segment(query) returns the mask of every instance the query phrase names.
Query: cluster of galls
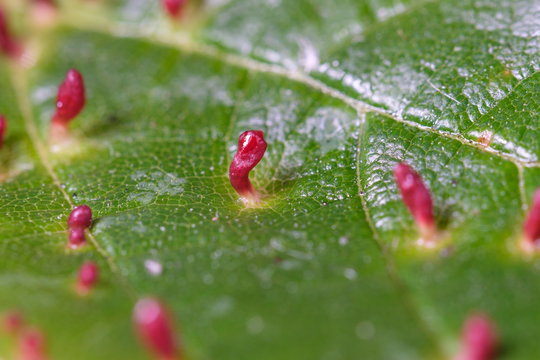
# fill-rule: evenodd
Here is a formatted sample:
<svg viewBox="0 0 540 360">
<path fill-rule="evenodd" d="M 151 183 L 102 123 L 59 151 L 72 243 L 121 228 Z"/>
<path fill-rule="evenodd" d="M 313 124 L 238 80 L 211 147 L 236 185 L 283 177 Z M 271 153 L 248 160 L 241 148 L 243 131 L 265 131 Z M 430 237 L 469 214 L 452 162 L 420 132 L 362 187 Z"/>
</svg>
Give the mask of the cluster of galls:
<svg viewBox="0 0 540 360">
<path fill-rule="evenodd" d="M 69 247 L 76 248 L 86 244 L 85 233 L 85 229 L 89 228 L 92 222 L 92 212 L 89 206 L 85 205 L 81 205 L 74 208 L 70 214 L 68 218 L 69 238 Z"/>
<path fill-rule="evenodd" d="M 145 298 L 136 303 L 133 316 L 136 332 L 145 346 L 158 358 L 164 360 L 181 359 L 182 353 L 175 337 L 172 324 L 167 310 L 157 299 Z M 404 202 L 415 220 L 419 230 L 422 245 L 433 246 L 440 233 L 436 225 L 431 196 L 421 177 L 409 166 L 403 163 L 394 167 L 394 176 Z M 260 201 L 260 196 L 249 181 L 249 173 L 261 160 L 267 148 L 262 131 L 248 130 L 240 135 L 237 152 L 229 168 L 229 178 L 231 184 L 247 207 L 256 204 Z M 83 110 L 85 103 L 85 90 L 83 77 L 76 69 L 70 69 L 59 87 L 56 102 L 56 109 L 51 122 L 51 142 L 58 142 L 68 138 L 68 124 Z M 465 322 L 462 338 L 462 349 L 456 360 L 489 360 L 494 356 L 497 343 L 497 338 L 494 327 L 485 315 L 473 315 Z M 18 343 L 18 350 L 21 360 L 46 360 L 43 336 L 37 329 L 30 329 L 21 333 L 23 318 L 17 313 L 10 313 L 4 317 L 4 329 L 13 334 L 21 334 Z M 68 219 L 69 233 L 69 246 L 75 248 L 85 244 L 85 230 L 90 227 L 92 220 L 92 212 L 88 206 L 82 205 L 73 209 Z M 523 226 L 522 237 L 523 248 L 529 252 L 538 249 L 537 242 L 540 237 L 540 188 L 535 194 L 530 212 Z M 22 53 L 22 46 L 11 34 L 2 8 L 0 8 L 0 51 L 10 58 L 18 59 Z M 86 262 L 80 268 L 75 290 L 80 294 L 87 294 L 94 286 L 98 279 L 98 266 L 92 262 Z M 173 18 L 179 18 L 189 0 L 162 0 L 163 9 Z M 7 119 L 0 114 L 0 149 L 3 144 L 7 126 Z M 54 3 L 49 0 L 35 0 L 36 5 L 54 8 Z"/>
<path fill-rule="evenodd" d="M 56 111 L 52 119 L 50 134 L 50 142 L 54 144 L 64 141 L 69 138 L 69 133 L 68 129 L 69 123 L 83 110 L 85 103 L 85 90 L 83 77 L 76 69 L 70 69 L 67 74 L 65 79 L 59 87 L 56 102 Z M 0 53 L 17 61 L 21 58 L 23 51 L 23 46 L 11 33 L 3 8 L 0 5 Z M 173 18 L 179 18 L 189 0 L 162 0 L 162 4 L 167 14 Z M 33 0 L 33 7 L 35 12 L 40 14 L 51 13 L 55 11 L 56 5 L 53 0 Z M 6 126 L 6 118 L 0 115 L 0 148 L 4 138 Z"/>
<path fill-rule="evenodd" d="M 34 326 L 27 324 L 22 314 L 14 309 L 4 314 L 2 320 L 1 325 L 3 332 L 14 338 L 16 344 L 15 353 L 16 359 L 23 360 L 48 360 L 45 338 L 41 330 Z"/>
</svg>

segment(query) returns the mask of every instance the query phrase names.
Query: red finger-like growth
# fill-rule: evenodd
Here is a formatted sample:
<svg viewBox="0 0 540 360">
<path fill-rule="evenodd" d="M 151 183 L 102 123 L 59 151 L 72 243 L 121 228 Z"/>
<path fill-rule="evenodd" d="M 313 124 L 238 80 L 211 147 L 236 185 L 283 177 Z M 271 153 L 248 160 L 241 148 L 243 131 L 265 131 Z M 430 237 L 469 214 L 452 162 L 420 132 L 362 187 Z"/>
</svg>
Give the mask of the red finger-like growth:
<svg viewBox="0 0 540 360">
<path fill-rule="evenodd" d="M 525 239 L 529 244 L 534 245 L 540 237 L 540 188 L 535 192 L 531 209 L 525 222 L 523 226 L 523 235 Z"/>
<path fill-rule="evenodd" d="M 237 152 L 230 166 L 229 175 L 230 183 L 240 196 L 252 200 L 256 200 L 257 194 L 253 188 L 249 178 L 249 173 L 261 160 L 267 148 L 267 144 L 264 139 L 264 135 L 262 131 L 252 130 L 248 130 L 240 135 L 239 139 Z"/>
<path fill-rule="evenodd" d="M 46 360 L 47 358 L 45 344 L 45 339 L 43 335 L 39 330 L 35 329 L 27 329 L 20 337 L 18 343 L 18 360 Z"/>
<path fill-rule="evenodd" d="M 4 115 L 0 115 L 0 149 L 1 147 L 2 149 L 4 140 L 7 127 L 7 120 Z"/>
<path fill-rule="evenodd" d="M 395 167 L 394 172 L 395 179 L 400 190 L 403 201 L 411 213 L 418 225 L 425 240 L 429 240 L 434 235 L 435 229 L 435 223 L 431 195 L 422 180 L 419 174 L 414 171 L 411 167 L 401 162 Z"/>
<path fill-rule="evenodd" d="M 489 318 L 482 314 L 475 314 L 470 316 L 469 316 L 465 322 L 462 332 L 462 348 L 460 356 L 457 357 L 457 360 L 492 360 L 496 354 L 498 341 L 495 327 Z"/>
<path fill-rule="evenodd" d="M 21 48 L 20 44 L 16 41 L 10 31 L 8 26 L 7 19 L 0 4 L 0 50 L 6 55 L 12 57 L 18 57 L 21 53 Z"/>
<path fill-rule="evenodd" d="M 158 300 L 151 298 L 145 298 L 138 301 L 134 309 L 134 318 L 135 330 L 145 347 L 154 355 L 156 359 L 163 360 L 180 360 L 181 354 L 175 336 L 169 314 L 165 308 Z"/>
<path fill-rule="evenodd" d="M 189 0 L 162 0 L 162 4 L 164 8 L 169 15 L 173 17 L 177 17 L 181 14 L 183 9 L 188 1 Z"/>
<path fill-rule="evenodd" d="M 83 264 L 79 270 L 78 277 L 77 289 L 79 293 L 86 294 L 94 287 L 98 280 L 99 272 L 98 267 L 94 262 L 88 261 Z"/>
<path fill-rule="evenodd" d="M 76 69 L 70 69 L 67 74 L 65 79 L 59 87 L 57 96 L 56 107 L 56 111 L 53 117 L 53 123 L 66 127 L 70 121 L 78 115 L 82 110 L 85 104 L 85 89 L 82 75 Z"/>
<path fill-rule="evenodd" d="M 85 205 L 81 205 L 74 208 L 70 214 L 68 220 L 68 227 L 71 229 L 84 229 L 90 227 L 92 220 L 92 212 L 89 206 Z"/>
</svg>

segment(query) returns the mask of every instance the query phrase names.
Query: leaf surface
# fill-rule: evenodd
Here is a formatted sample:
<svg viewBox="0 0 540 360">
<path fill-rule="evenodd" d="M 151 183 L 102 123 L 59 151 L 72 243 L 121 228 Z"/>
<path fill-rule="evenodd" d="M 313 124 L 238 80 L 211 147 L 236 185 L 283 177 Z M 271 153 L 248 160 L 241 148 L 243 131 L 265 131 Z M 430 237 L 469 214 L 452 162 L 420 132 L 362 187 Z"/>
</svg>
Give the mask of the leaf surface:
<svg viewBox="0 0 540 360">
<path fill-rule="evenodd" d="M 9 130 L 0 161 L 0 310 L 20 308 L 29 322 L 45 331 L 53 359 L 146 359 L 132 332 L 131 311 L 136 298 L 150 294 L 160 297 L 172 308 L 187 355 L 197 359 L 347 359 L 365 356 L 375 359 L 448 359 L 457 352 L 461 321 L 474 309 L 489 313 L 498 325 L 504 349 L 501 358 L 528 359 L 540 356 L 535 328 L 540 318 L 534 309 L 540 294 L 540 269 L 537 258 L 522 255 L 517 244 L 530 197 L 540 183 L 538 93 L 539 6 L 533 1 L 450 2 L 394 1 L 220 1 L 190 4 L 183 20 L 173 25 L 156 2 L 128 0 L 99 3 L 62 2 L 57 23 L 47 30 L 36 30 L 20 21 L 38 61 L 28 69 L 0 60 L 0 112 L 9 117 Z M 437 220 L 445 235 L 442 246 L 430 250 L 418 246 L 415 223 L 402 202 L 392 176 L 392 168 L 402 160 L 420 172 L 433 195 Z M 227 172 L 241 132 L 247 129 L 263 129 L 269 150 L 250 178 L 264 197 L 259 208 L 245 209 L 228 182 Z M 72 66 L 84 74 L 88 105 L 70 127 L 75 141 L 59 151 L 47 143 L 57 86 Z M 66 250 L 68 217 L 71 206 L 88 203 L 95 215 L 88 247 L 81 251 Z M 101 281 L 91 296 L 80 297 L 72 290 L 78 267 L 87 258 L 99 262 Z M 0 339 L 1 356 L 10 357 L 15 345 L 5 334 Z M 14 16 L 28 12 L 25 6 L 11 1 L 8 7 Z M 493 134 L 489 147 L 478 139 L 485 130 Z M 149 271 L 150 260 L 162 265 L 159 275 Z"/>
</svg>

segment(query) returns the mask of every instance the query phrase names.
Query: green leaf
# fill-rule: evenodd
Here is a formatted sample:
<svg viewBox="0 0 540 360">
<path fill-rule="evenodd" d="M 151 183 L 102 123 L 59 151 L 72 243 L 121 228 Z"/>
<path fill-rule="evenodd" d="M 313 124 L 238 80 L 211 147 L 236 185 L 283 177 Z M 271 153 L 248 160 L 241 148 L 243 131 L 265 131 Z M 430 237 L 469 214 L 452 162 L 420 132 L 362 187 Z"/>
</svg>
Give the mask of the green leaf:
<svg viewBox="0 0 540 360">
<path fill-rule="evenodd" d="M 540 185 L 539 12 L 537 1 L 391 1 L 268 0 L 192 1 L 180 22 L 167 19 L 157 1 L 63 2 L 54 25 L 45 29 L 32 25 L 28 5 L 10 0 L 8 8 L 36 61 L 26 68 L 0 58 L 0 112 L 10 120 L 0 162 L 0 310 L 21 309 L 28 323 L 44 331 L 52 359 L 144 359 L 148 356 L 133 334 L 131 312 L 136 299 L 148 295 L 158 296 L 171 308 L 185 352 L 193 359 L 443 359 L 458 353 L 461 324 L 470 311 L 486 311 L 498 326 L 505 360 L 540 358 L 536 330 L 540 315 L 535 309 L 540 295 L 540 268 L 537 256 L 526 256 L 519 248 L 520 231 L 533 191 Z M 440 247 L 429 249 L 418 246 L 416 225 L 401 200 L 392 175 L 394 165 L 403 161 L 418 171 L 432 192 L 437 220 L 445 235 Z M 263 196 L 261 206 L 246 209 L 229 183 L 227 173 L 240 133 L 247 129 L 263 129 L 269 150 L 250 178 Z M 71 126 L 74 141 L 61 149 L 50 146 L 48 138 L 57 87 L 72 66 L 83 72 L 88 104 Z M 88 247 L 77 251 L 67 250 L 67 217 L 73 205 L 88 204 L 95 214 Z M 73 289 L 79 266 L 89 258 L 100 265 L 100 283 L 90 295 L 82 298 Z M 3 333 L 0 337 L 0 357 L 12 358 L 15 341 Z M 156 275 L 147 269 L 148 261 L 160 262 L 163 271 Z M 493 138 L 489 146 L 479 140 L 483 133 Z"/>
</svg>

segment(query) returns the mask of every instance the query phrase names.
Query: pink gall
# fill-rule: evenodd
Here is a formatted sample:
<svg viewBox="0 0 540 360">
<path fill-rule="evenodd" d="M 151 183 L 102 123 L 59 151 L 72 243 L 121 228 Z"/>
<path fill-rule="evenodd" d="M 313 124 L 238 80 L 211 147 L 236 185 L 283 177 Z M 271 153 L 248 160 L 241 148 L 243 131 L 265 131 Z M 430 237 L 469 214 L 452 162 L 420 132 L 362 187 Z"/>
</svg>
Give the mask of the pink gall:
<svg viewBox="0 0 540 360">
<path fill-rule="evenodd" d="M 53 117 L 53 124 L 66 127 L 72 119 L 76 117 L 82 110 L 85 104 L 85 88 L 82 75 L 76 69 L 70 69 L 67 74 L 65 79 L 59 87 L 56 102 L 56 111 Z"/>
<path fill-rule="evenodd" d="M 536 247 L 537 243 L 540 238 L 540 188 L 536 190 L 536 191 L 533 197 L 533 201 L 528 215 L 523 225 L 523 239 L 526 244 L 531 247 Z"/>
<path fill-rule="evenodd" d="M 82 295 L 84 295 L 91 291 L 97 282 L 99 275 L 99 271 L 98 267 L 94 262 L 88 261 L 83 264 L 79 270 L 78 277 L 77 288 L 77 292 Z"/>
<path fill-rule="evenodd" d="M 7 20 L 6 16 L 3 9 L 0 4 L 0 51 L 5 55 L 12 58 L 19 58 L 22 53 L 22 49 L 21 45 L 17 42 L 11 33 Z"/>
<path fill-rule="evenodd" d="M 55 19 L 57 15 L 57 6 L 54 0 L 32 0 L 31 10 L 31 14 L 34 24 L 41 26 L 47 26 L 53 24 Z"/>
<path fill-rule="evenodd" d="M 496 354 L 498 342 L 497 332 L 491 320 L 485 314 L 473 314 L 466 319 L 462 332 L 461 345 L 461 351 L 459 355 L 455 360 L 493 360 Z"/>
<path fill-rule="evenodd" d="M 34 329 L 28 329 L 23 332 L 19 338 L 17 348 L 18 356 L 17 360 L 46 360 L 48 359 L 46 351 L 45 341 L 44 337 L 40 330 Z"/>
<path fill-rule="evenodd" d="M 12 335 L 15 335 L 20 332 L 21 328 L 23 327 L 24 323 L 23 317 L 21 313 L 15 310 L 11 310 L 4 314 L 2 318 L 2 327 L 5 332 Z"/>
<path fill-rule="evenodd" d="M 68 227 L 71 229 L 85 229 L 91 226 L 92 218 L 92 212 L 90 207 L 86 205 L 81 205 L 74 208 L 70 214 L 68 220 Z"/>
<path fill-rule="evenodd" d="M 162 0 L 162 4 L 165 10 L 171 17 L 176 18 L 180 16 L 186 4 L 187 4 L 188 0 Z"/>
<path fill-rule="evenodd" d="M 7 120 L 4 115 L 0 115 L 0 150 L 3 146 L 5 135 L 7 128 Z"/>
<path fill-rule="evenodd" d="M 70 229 L 69 232 L 69 247 L 74 248 L 74 249 L 82 246 L 86 244 L 85 234 L 83 228 L 78 228 L 74 229 Z"/>
<path fill-rule="evenodd" d="M 419 174 L 414 171 L 411 167 L 403 163 L 399 163 L 394 169 L 394 176 L 402 197 L 403 201 L 414 218 L 419 228 L 422 239 L 426 242 L 431 242 L 437 234 L 437 230 L 433 213 L 433 207 L 431 195 L 429 191 L 423 182 Z"/>
<path fill-rule="evenodd" d="M 267 144 L 264 139 L 264 132 L 255 130 L 248 130 L 240 135 L 238 143 L 238 149 L 229 168 L 229 178 L 232 186 L 243 199 L 246 203 L 258 201 L 258 193 L 254 190 L 249 178 L 249 173 L 261 160 L 267 148 Z"/>
<path fill-rule="evenodd" d="M 158 300 L 151 298 L 144 298 L 137 302 L 134 309 L 134 323 L 136 332 L 142 342 L 155 359 L 164 360 L 178 360 L 182 359 L 181 353 L 178 346 L 173 329 L 172 322 L 169 314 L 165 308 Z"/>
</svg>

